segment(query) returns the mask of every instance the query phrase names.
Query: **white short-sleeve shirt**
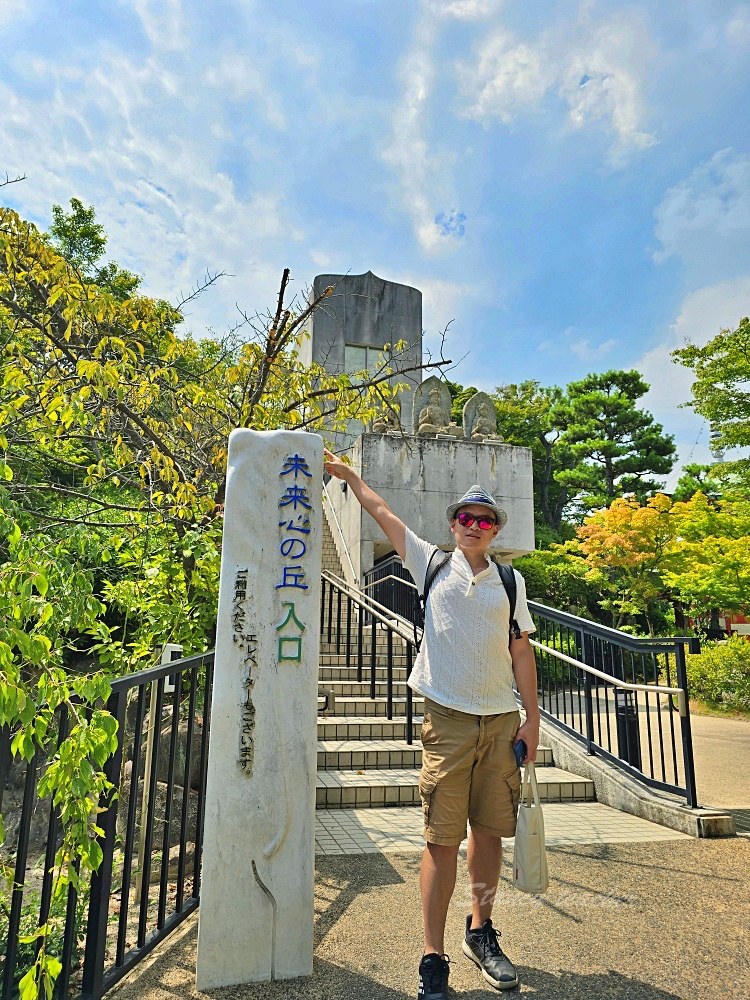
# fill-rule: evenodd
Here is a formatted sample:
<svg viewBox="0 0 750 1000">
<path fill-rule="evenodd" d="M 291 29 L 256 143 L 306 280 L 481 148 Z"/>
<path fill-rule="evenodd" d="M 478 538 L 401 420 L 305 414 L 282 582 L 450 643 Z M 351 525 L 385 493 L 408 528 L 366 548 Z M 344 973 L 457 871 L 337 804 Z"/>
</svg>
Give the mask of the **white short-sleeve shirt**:
<svg viewBox="0 0 750 1000">
<path fill-rule="evenodd" d="M 418 693 L 446 707 L 469 714 L 490 715 L 515 711 L 518 705 L 512 689 L 513 681 L 512 663 L 509 647 L 509 600 L 496 566 L 489 562 L 487 568 L 475 576 L 463 553 L 456 548 L 449 562 L 437 574 L 428 596 L 422 644 L 409 680 L 409 686 Z M 419 538 L 407 527 L 404 564 L 422 593 L 428 564 L 436 546 Z M 517 585 L 515 617 L 522 632 L 532 632 L 535 628 L 527 604 L 524 578 L 514 569 Z"/>
</svg>

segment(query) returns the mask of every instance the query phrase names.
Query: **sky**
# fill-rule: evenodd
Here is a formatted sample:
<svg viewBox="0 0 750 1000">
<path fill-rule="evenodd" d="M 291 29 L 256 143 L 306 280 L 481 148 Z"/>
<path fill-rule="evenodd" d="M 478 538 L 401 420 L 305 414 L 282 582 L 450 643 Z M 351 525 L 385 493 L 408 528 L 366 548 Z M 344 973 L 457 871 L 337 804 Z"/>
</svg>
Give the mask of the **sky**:
<svg viewBox="0 0 750 1000">
<path fill-rule="evenodd" d="M 750 3 L 733 0 L 657 0 L 629 3 L 598 0 L 131 0 L 0 0 L 0 176 L 26 174 L 26 181 L 1 189 L 2 202 L 47 229 L 53 204 L 67 205 L 71 196 L 93 205 L 108 234 L 110 257 L 144 277 L 144 292 L 178 301 L 209 271 L 227 275 L 190 306 L 186 326 L 197 336 L 226 331 L 245 312 L 263 311 L 274 304 L 283 267 L 291 267 L 295 290 L 304 293 L 317 273 L 373 273 L 422 289 L 426 346 L 436 351 L 446 326 L 445 355 L 459 362 L 450 378 L 492 393 L 497 385 L 529 379 L 556 386 L 611 368 L 637 368 L 652 386 L 643 403 L 676 439 L 681 461 L 710 461 L 707 425 L 683 404 L 690 399 L 690 372 L 673 364 L 669 353 L 688 339 L 701 344 L 750 313 Z"/>
</svg>

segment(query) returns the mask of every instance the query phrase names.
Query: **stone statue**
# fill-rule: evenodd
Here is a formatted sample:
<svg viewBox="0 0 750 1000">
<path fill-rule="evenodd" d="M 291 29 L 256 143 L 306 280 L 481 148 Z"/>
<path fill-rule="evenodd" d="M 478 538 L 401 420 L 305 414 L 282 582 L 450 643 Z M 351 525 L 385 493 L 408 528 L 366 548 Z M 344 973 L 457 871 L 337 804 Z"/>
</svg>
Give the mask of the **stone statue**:
<svg viewBox="0 0 750 1000">
<path fill-rule="evenodd" d="M 451 408 L 451 399 L 448 387 L 434 375 L 427 379 L 415 390 L 413 405 L 413 425 L 417 434 L 421 436 L 430 436 L 440 433 L 447 433 L 451 420 L 450 412 Z"/>
<path fill-rule="evenodd" d="M 502 442 L 503 438 L 497 434 L 497 417 L 495 407 L 491 398 L 485 392 L 476 392 L 465 404 L 463 410 L 463 428 L 465 437 L 475 441 L 482 441 L 486 440 Z"/>
<path fill-rule="evenodd" d="M 386 411 L 378 414 L 373 420 L 372 429 L 373 433 L 385 433 L 392 432 L 401 433 L 403 429 L 400 420 L 400 403 L 395 403 L 390 405 Z"/>
</svg>

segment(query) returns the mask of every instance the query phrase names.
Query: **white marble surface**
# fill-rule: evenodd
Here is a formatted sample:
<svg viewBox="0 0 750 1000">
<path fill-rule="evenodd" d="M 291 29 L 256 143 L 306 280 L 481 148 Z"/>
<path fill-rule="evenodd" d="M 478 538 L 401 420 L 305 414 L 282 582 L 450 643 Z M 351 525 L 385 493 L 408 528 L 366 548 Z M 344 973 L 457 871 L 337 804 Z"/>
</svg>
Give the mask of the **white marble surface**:
<svg viewBox="0 0 750 1000">
<path fill-rule="evenodd" d="M 317 435 L 286 431 L 256 432 L 242 428 L 230 436 L 207 789 L 197 964 L 197 986 L 200 991 L 239 983 L 308 975 L 312 972 L 317 688 L 322 515 L 323 440 Z M 306 461 L 310 477 L 299 467 L 287 459 L 298 454 Z"/>
</svg>

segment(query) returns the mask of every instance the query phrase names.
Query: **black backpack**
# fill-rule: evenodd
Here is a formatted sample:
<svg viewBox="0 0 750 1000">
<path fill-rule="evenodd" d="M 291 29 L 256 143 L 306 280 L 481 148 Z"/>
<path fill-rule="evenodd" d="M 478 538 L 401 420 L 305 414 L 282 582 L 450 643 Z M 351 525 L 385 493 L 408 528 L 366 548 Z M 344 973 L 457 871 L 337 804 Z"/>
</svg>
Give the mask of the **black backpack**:
<svg viewBox="0 0 750 1000">
<path fill-rule="evenodd" d="M 517 591 L 517 585 L 514 570 L 510 565 L 495 563 L 497 569 L 509 600 L 510 610 L 509 617 L 510 621 L 509 646 L 513 637 L 520 640 L 521 632 L 515 614 Z M 424 589 L 420 596 L 421 626 L 424 627 L 424 622 L 428 595 L 438 573 L 451 559 L 452 552 L 444 553 L 437 546 L 431 555 L 426 571 Z M 414 627 L 415 642 L 418 652 L 422 642 L 417 635 L 417 623 Z M 445 558 L 435 560 L 440 553 Z"/>
</svg>

